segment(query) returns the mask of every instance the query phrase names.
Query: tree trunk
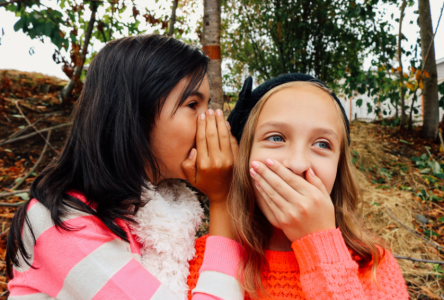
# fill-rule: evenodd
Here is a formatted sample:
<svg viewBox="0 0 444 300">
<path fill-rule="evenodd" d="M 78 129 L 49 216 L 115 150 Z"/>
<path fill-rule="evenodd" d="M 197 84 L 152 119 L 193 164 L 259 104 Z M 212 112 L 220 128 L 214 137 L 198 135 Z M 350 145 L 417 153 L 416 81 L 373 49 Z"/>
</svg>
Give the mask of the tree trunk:
<svg viewBox="0 0 444 300">
<path fill-rule="evenodd" d="M 173 4 L 171 17 L 169 27 L 168 36 L 173 36 L 174 32 L 174 27 L 176 19 L 176 12 L 179 0 L 173 0 Z"/>
<path fill-rule="evenodd" d="M 208 74 L 211 92 L 211 109 L 223 109 L 223 92 L 222 87 L 221 64 L 221 51 L 220 46 L 221 24 L 221 0 L 204 0 L 204 14 L 202 38 L 203 51 L 210 59 L 208 70 Z"/>
<path fill-rule="evenodd" d="M 397 48 L 398 56 L 398 61 L 400 69 L 399 71 L 400 81 L 400 94 L 401 106 L 400 127 L 403 128 L 406 124 L 405 101 L 405 91 L 403 82 L 404 80 L 403 70 L 402 59 L 402 50 L 401 46 L 402 36 L 402 24 L 404 16 L 404 13 L 406 5 L 406 0 L 403 0 L 400 11 L 399 27 L 398 42 L 398 50 Z"/>
<path fill-rule="evenodd" d="M 93 28 L 94 28 L 96 11 L 97 13 L 98 4 L 95 3 L 91 3 L 91 15 L 85 35 L 85 39 L 83 45 L 81 56 L 81 64 L 75 67 L 73 74 L 68 84 L 62 90 L 59 95 L 59 100 L 61 101 L 69 97 L 71 93 L 74 88 L 77 81 L 80 77 L 83 67 L 87 53 L 87 49 L 89 44 Z"/>
<path fill-rule="evenodd" d="M 418 21 L 420 28 L 423 66 L 424 73 L 428 73 L 429 77 L 423 75 L 423 86 L 424 112 L 423 127 L 421 131 L 421 136 L 430 139 L 436 139 L 438 134 L 439 116 L 438 90 L 437 77 L 437 72 L 435 56 L 435 51 L 433 37 L 434 38 L 429 0 L 418 0 L 419 12 L 419 16 Z"/>
</svg>

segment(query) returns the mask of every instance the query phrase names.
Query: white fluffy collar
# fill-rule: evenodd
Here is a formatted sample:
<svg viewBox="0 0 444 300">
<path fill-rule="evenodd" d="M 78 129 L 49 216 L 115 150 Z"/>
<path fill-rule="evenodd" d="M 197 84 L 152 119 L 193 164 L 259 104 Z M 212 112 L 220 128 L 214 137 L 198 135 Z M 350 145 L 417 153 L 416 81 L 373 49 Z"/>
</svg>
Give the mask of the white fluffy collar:
<svg viewBox="0 0 444 300">
<path fill-rule="evenodd" d="M 203 210 L 195 194 L 184 183 L 177 180 L 163 180 L 156 189 L 143 191 L 142 199 L 147 201 L 146 205 L 139 210 L 135 218 L 137 225 L 130 225 L 133 232 L 141 244 L 142 265 L 163 284 L 173 292 L 187 295 L 188 291 L 187 278 L 189 274 L 189 261 L 195 256 L 195 236 L 204 215 Z"/>
</svg>

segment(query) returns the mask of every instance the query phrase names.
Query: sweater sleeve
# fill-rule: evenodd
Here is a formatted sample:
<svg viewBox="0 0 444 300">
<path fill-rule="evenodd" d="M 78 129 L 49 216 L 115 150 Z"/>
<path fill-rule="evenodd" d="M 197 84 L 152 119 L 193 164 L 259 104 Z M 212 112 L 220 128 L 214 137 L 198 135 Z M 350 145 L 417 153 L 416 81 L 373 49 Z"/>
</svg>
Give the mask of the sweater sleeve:
<svg viewBox="0 0 444 300">
<path fill-rule="evenodd" d="M 27 214 L 33 231 L 26 225 L 23 231 L 23 238 L 25 246 L 30 256 L 29 260 L 31 267 L 22 262 L 20 267 L 14 267 L 14 278 L 10 281 L 8 286 L 11 300 L 46 299 L 82 299 L 105 299 L 140 300 L 144 299 L 159 300 L 185 300 L 185 296 L 172 293 L 140 264 L 140 254 L 131 249 L 131 245 L 115 236 L 98 218 L 87 214 L 76 212 L 69 213 L 63 221 L 64 225 L 73 230 L 69 231 L 56 228 L 52 222 L 48 211 L 41 203 L 34 201 L 29 206 Z M 238 243 L 224 238 L 214 237 L 213 239 L 223 247 L 210 246 L 209 250 L 209 259 L 204 263 L 207 269 L 212 271 L 222 279 L 220 288 L 232 289 L 235 279 L 232 275 L 234 267 L 221 266 L 223 261 L 231 261 L 230 266 L 239 258 Z M 194 300 L 235 299 L 240 298 L 226 298 L 211 286 L 212 283 L 199 280 L 202 292 L 196 291 Z M 220 244 L 219 239 L 223 240 Z"/>
<path fill-rule="evenodd" d="M 294 251 L 299 265 L 301 274 L 301 283 L 306 299 L 312 300 L 319 299 L 332 299 L 353 300 L 357 299 L 368 300 L 392 300 L 409 299 L 406 286 L 398 265 L 391 254 L 387 250 L 378 268 L 377 273 L 377 283 L 372 282 L 371 276 L 360 276 L 357 263 L 352 259 L 339 228 L 312 234 L 294 242 L 291 247 Z"/>
</svg>

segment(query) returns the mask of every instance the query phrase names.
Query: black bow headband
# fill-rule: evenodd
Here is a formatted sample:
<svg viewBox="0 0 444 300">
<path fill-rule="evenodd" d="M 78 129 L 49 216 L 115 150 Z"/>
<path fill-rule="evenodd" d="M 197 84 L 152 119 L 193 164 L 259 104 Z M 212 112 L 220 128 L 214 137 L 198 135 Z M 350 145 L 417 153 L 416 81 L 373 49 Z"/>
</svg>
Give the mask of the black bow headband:
<svg viewBox="0 0 444 300">
<path fill-rule="evenodd" d="M 229 115 L 228 120 L 231 126 L 231 131 L 238 141 L 240 142 L 244 128 L 251 111 L 259 100 L 269 91 L 273 88 L 288 82 L 301 81 L 309 81 L 318 83 L 328 88 L 326 84 L 319 80 L 309 75 L 298 73 L 291 73 L 282 75 L 267 81 L 253 90 L 252 89 L 253 80 L 251 76 L 246 79 L 239 95 L 239 98 L 235 107 Z M 333 92 L 331 95 L 338 104 L 345 119 L 348 142 L 350 145 L 350 130 L 349 121 L 342 105 L 336 95 Z"/>
</svg>

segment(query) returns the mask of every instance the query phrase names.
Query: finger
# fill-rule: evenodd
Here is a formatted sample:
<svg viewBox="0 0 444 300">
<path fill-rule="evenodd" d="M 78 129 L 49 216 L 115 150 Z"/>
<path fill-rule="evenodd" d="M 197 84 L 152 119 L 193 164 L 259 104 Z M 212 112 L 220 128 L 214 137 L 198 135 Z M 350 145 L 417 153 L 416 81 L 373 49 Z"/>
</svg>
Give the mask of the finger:
<svg viewBox="0 0 444 300">
<path fill-rule="evenodd" d="M 233 157 L 236 159 L 238 152 L 239 146 L 237 140 L 231 132 L 231 126 L 227 120 L 226 122 L 227 128 L 229 132 L 230 144 Z"/>
<path fill-rule="evenodd" d="M 229 132 L 226 125 L 222 110 L 218 109 L 216 111 L 216 122 L 217 126 L 218 136 L 220 147 L 221 152 L 226 155 L 230 155 L 231 157 L 231 152 L 230 139 Z"/>
<path fill-rule="evenodd" d="M 282 219 L 283 219 L 283 213 L 279 207 L 272 201 L 262 188 L 259 183 L 255 181 L 254 184 L 255 187 L 264 199 L 266 203 L 278 221 Z"/>
<path fill-rule="evenodd" d="M 313 169 L 309 168 L 309 170 L 305 173 L 307 173 L 306 177 L 307 181 L 317 188 L 325 195 L 328 197 L 330 197 L 328 192 L 321 179 L 315 175 Z"/>
<path fill-rule="evenodd" d="M 293 189 L 302 195 L 307 196 L 313 191 L 313 187 L 302 177 L 294 173 L 279 162 L 279 161 L 269 158 L 265 160 L 266 166 L 273 172 L 278 176 L 285 182 Z"/>
<path fill-rule="evenodd" d="M 182 168 L 186 177 L 186 178 L 190 183 L 195 184 L 196 182 L 196 165 L 197 151 L 194 147 L 190 152 L 190 153 L 186 160 L 182 162 Z"/>
<path fill-rule="evenodd" d="M 220 154 L 220 150 L 218 134 L 217 129 L 216 120 L 214 112 L 211 108 L 207 111 L 206 122 L 206 136 L 208 151 L 209 157 L 213 157 Z"/>
<path fill-rule="evenodd" d="M 262 174 L 257 173 L 255 169 L 251 167 L 250 172 L 250 174 L 257 184 L 262 188 L 263 192 L 262 194 L 265 195 L 270 199 L 273 204 L 277 206 L 281 212 L 285 211 L 289 204 L 289 202 L 280 195 L 261 175 Z"/>
<path fill-rule="evenodd" d="M 293 188 L 279 176 L 265 165 L 257 161 L 253 161 L 252 166 L 257 173 L 266 181 L 269 186 L 271 186 L 274 191 L 284 198 L 284 200 L 293 203 L 299 198 L 301 197 L 301 194 Z M 295 174 L 292 175 L 296 176 Z M 258 183 L 262 184 L 261 182 Z"/>
<path fill-rule="evenodd" d="M 206 138 L 206 117 L 205 113 L 203 113 L 198 116 L 197 125 L 196 143 L 197 153 L 199 153 L 199 156 L 204 158 L 208 157 L 208 150 Z"/>
</svg>

